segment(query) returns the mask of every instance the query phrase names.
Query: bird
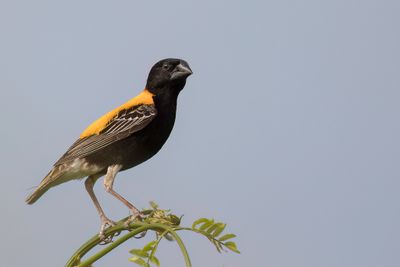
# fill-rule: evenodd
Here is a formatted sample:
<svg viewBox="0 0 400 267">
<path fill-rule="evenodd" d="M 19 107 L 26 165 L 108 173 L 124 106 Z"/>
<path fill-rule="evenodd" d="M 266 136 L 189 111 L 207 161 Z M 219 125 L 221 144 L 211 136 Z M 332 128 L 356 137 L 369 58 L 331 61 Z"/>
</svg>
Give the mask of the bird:
<svg viewBox="0 0 400 267">
<path fill-rule="evenodd" d="M 177 100 L 179 94 L 185 86 L 186 80 L 193 72 L 185 60 L 174 58 L 167 58 L 157 62 L 150 70 L 145 87 L 140 94 L 102 116 L 89 125 L 72 145 L 54 164 L 50 171 L 31 194 L 25 200 L 27 204 L 33 204 L 45 193 L 51 188 L 66 182 L 87 177 L 84 183 L 85 187 L 99 214 L 101 222 L 99 236 L 103 238 L 106 229 L 117 224 L 106 216 L 94 192 L 94 185 L 98 179 L 104 176 L 103 184 L 105 190 L 129 208 L 132 220 L 141 216 L 141 211 L 114 190 L 113 186 L 117 173 L 139 165 L 152 157 L 163 147 L 173 128 L 176 116 Z"/>
</svg>

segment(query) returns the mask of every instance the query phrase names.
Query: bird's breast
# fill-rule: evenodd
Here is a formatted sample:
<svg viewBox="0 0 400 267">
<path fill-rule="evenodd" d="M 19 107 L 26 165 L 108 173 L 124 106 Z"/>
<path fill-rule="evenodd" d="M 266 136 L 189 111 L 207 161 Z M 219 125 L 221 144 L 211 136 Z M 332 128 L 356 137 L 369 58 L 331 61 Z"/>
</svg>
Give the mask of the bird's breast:
<svg viewBox="0 0 400 267">
<path fill-rule="evenodd" d="M 122 170 L 128 169 L 140 164 L 149 159 L 153 156 L 160 150 L 167 140 L 174 126 L 176 113 L 176 103 L 164 101 L 160 104 L 156 103 L 157 115 L 147 126 L 128 137 L 114 143 L 95 154 L 88 157 L 87 159 L 92 162 L 101 162 L 102 166 L 107 167 L 111 165 L 119 164 L 122 165 Z"/>
<path fill-rule="evenodd" d="M 148 125 L 145 128 L 129 137 L 125 140 L 121 142 L 119 157 L 118 161 L 122 161 L 123 169 L 129 169 L 151 158 L 160 150 L 167 140 L 173 128 L 175 120 L 175 112 L 167 113 L 159 112 L 154 120 Z"/>
</svg>

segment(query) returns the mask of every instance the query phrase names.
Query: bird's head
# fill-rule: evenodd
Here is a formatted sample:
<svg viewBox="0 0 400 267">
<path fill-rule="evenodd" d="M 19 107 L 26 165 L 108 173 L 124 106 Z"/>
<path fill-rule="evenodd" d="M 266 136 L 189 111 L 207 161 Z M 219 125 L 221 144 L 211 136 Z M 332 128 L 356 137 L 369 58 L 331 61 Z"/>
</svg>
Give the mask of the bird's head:
<svg viewBox="0 0 400 267">
<path fill-rule="evenodd" d="M 187 77 L 191 75 L 192 71 L 186 61 L 181 59 L 168 58 L 160 61 L 155 64 L 150 71 L 147 81 L 146 88 L 151 92 L 155 94 L 159 94 L 166 93 L 166 90 L 172 90 L 178 93 L 182 90 L 185 85 Z"/>
</svg>

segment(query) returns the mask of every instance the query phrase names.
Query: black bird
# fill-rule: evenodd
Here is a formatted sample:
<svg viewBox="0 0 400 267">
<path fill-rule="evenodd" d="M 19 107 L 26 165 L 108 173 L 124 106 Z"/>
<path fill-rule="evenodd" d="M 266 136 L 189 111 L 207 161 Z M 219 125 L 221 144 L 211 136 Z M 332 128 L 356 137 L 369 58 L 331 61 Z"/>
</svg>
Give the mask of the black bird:
<svg viewBox="0 0 400 267">
<path fill-rule="evenodd" d="M 170 58 L 159 61 L 152 67 L 148 76 L 146 87 L 139 95 L 113 110 L 107 113 L 92 123 L 87 129 L 83 131 L 79 138 L 55 164 L 52 169 L 42 181 L 34 192 L 26 198 L 26 203 L 32 204 L 40 198 L 46 191 L 55 186 L 68 181 L 88 177 L 85 182 L 86 189 L 94 203 L 101 219 L 100 237 L 106 228 L 115 224 L 106 216 L 95 195 L 93 189 L 95 182 L 105 174 L 104 183 L 105 190 L 125 204 L 131 212 L 133 219 L 140 215 L 139 210 L 119 194 L 113 190 L 113 184 L 117 173 L 142 163 L 156 154 L 167 140 L 172 130 L 175 120 L 178 95 L 185 85 L 187 77 L 191 75 L 192 71 L 187 62 L 181 59 Z"/>
</svg>

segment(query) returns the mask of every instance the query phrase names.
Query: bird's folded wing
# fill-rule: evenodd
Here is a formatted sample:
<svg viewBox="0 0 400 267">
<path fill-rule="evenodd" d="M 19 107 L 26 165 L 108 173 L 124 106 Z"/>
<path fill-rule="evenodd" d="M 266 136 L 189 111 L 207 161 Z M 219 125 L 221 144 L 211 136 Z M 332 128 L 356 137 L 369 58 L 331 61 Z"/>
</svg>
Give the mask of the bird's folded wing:
<svg viewBox="0 0 400 267">
<path fill-rule="evenodd" d="M 106 127 L 97 134 L 96 134 L 78 139 L 58 161 L 54 165 L 59 165 L 78 158 L 82 158 L 102 149 L 103 148 L 108 146 L 117 141 L 125 138 L 136 132 L 141 130 L 149 124 L 154 119 L 157 114 L 157 111 L 154 105 L 143 104 L 143 105 L 136 106 L 131 108 L 122 110 L 113 118 L 107 123 Z"/>
</svg>

